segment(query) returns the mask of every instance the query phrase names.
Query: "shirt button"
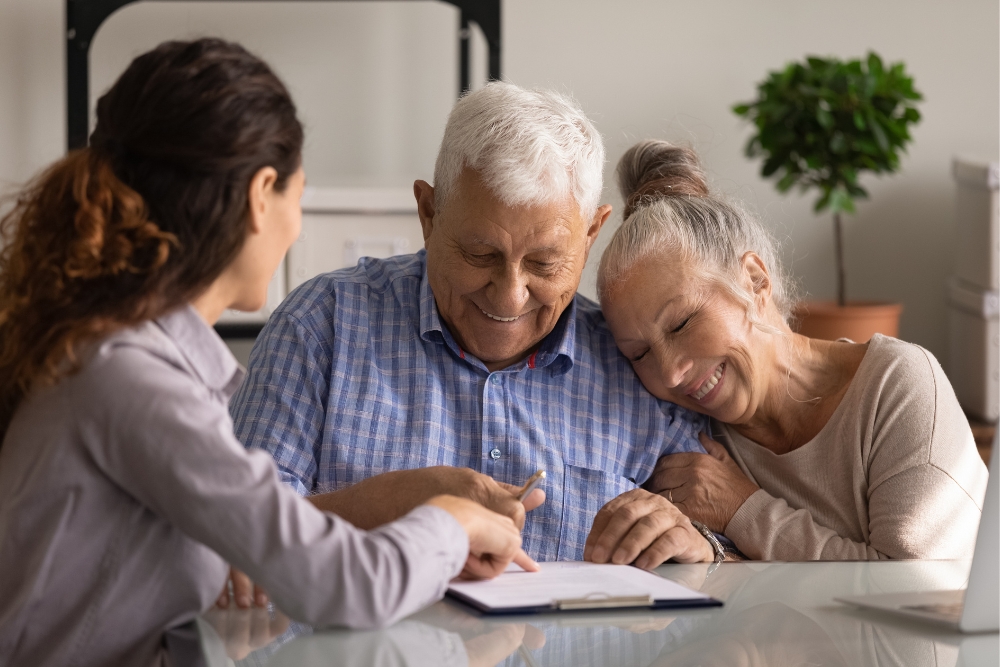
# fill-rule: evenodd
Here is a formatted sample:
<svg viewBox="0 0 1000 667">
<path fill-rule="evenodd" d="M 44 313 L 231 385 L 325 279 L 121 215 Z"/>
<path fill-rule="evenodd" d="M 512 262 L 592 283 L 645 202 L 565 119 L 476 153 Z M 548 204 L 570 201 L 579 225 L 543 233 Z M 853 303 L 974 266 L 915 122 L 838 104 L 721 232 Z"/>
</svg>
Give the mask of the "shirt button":
<svg viewBox="0 0 1000 667">
<path fill-rule="evenodd" d="M 490 457 L 494 460 L 498 460 L 501 456 L 501 452 L 499 449 L 495 448 L 489 452 Z"/>
<path fill-rule="evenodd" d="M 502 379 L 499 374 L 495 374 L 491 376 L 491 381 L 494 385 L 498 385 L 502 383 Z"/>
</svg>

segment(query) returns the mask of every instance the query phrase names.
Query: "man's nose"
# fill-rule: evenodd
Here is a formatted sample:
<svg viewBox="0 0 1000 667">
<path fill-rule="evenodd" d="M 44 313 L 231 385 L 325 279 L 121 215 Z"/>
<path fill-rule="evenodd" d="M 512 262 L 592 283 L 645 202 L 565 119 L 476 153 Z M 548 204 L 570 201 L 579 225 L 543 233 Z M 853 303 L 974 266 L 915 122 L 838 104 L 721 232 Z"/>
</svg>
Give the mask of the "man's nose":
<svg viewBox="0 0 1000 667">
<path fill-rule="evenodd" d="M 495 308 L 501 311 L 495 314 L 505 317 L 519 316 L 530 297 L 528 282 L 528 277 L 519 265 L 507 263 L 496 272 L 493 279 L 493 291 L 492 300 Z"/>
</svg>

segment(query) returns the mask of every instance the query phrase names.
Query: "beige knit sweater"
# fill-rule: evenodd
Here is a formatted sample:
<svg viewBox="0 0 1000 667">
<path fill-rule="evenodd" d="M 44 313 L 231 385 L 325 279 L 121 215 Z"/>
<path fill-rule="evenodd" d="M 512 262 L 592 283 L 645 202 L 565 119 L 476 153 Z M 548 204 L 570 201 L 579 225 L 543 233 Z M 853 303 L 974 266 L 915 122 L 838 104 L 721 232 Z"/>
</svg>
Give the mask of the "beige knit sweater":
<svg viewBox="0 0 1000 667">
<path fill-rule="evenodd" d="M 839 407 L 817 436 L 804 446 L 779 456 L 741 435 L 727 425 L 712 420 L 712 436 L 724 445 L 747 476 L 760 487 L 731 518 L 724 533 L 752 559 L 795 561 L 808 560 L 947 559 L 972 557 L 988 473 L 977 452 L 971 431 L 950 384 L 935 357 L 919 346 L 876 334 Z"/>
</svg>

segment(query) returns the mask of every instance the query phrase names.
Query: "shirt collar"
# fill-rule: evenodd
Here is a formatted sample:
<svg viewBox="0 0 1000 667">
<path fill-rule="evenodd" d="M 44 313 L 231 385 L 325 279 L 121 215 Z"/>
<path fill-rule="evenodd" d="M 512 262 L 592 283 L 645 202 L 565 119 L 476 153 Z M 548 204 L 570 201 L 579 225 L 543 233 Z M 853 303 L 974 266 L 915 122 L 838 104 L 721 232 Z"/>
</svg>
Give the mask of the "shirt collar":
<svg viewBox="0 0 1000 667">
<path fill-rule="evenodd" d="M 422 275 L 419 290 L 419 309 L 420 335 L 422 339 L 439 343 L 444 342 L 444 328 L 440 319 L 434 296 L 429 284 L 426 263 L 426 250 L 421 249 L 417 254 L 421 262 L 422 268 Z"/>
<path fill-rule="evenodd" d="M 572 366 L 574 362 L 577 320 L 577 299 L 575 295 L 568 307 L 564 310 L 552 332 L 543 340 L 538 352 L 538 366 L 559 363 L 555 368 L 566 373 Z"/>
<path fill-rule="evenodd" d="M 228 398 L 234 393 L 242 380 L 245 373 L 228 348 L 212 327 L 208 325 L 191 305 L 187 304 L 156 319 L 156 323 L 172 340 L 195 372 L 205 385 L 213 390 L 221 392 Z"/>
<path fill-rule="evenodd" d="M 539 368 L 552 366 L 553 372 L 565 373 L 572 367 L 575 351 L 577 305 L 575 296 L 563 313 L 554 328 L 543 340 L 537 351 L 528 357 L 523 363 L 529 368 Z M 426 251 L 421 249 L 418 253 L 423 265 L 423 269 L 419 292 L 419 305 L 420 337 L 425 341 L 444 344 L 458 356 L 467 361 L 466 354 L 456 343 L 448 330 L 441 321 L 434 296 L 429 284 L 426 263 Z M 514 370 L 519 367 L 515 365 Z"/>
</svg>

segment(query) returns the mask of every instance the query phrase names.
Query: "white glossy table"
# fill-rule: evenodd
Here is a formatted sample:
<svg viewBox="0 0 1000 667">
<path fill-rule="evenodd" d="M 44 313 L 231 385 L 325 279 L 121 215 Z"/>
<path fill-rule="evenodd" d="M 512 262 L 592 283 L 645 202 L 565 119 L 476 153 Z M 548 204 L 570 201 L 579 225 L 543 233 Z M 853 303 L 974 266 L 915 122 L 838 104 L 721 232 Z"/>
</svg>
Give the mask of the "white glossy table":
<svg viewBox="0 0 1000 667">
<path fill-rule="evenodd" d="M 464 665 L 554 666 L 677 667 L 690 665 L 747 666 L 903 666 L 910 667 L 997 666 L 1000 662 L 1000 637 L 996 634 L 965 636 L 939 626 L 856 610 L 833 602 L 834 596 L 957 588 L 964 587 L 970 562 L 940 561 L 801 563 L 724 563 L 709 574 L 709 565 L 665 565 L 657 573 L 701 590 L 725 602 L 721 609 L 690 611 L 583 612 L 515 617 L 483 617 L 454 602 L 443 601 L 380 632 L 357 632 L 342 630 L 315 631 L 264 611 L 213 611 L 198 621 L 208 665 L 231 665 L 235 656 L 239 665 L 359 667 L 371 665 L 381 667 Z"/>
</svg>

